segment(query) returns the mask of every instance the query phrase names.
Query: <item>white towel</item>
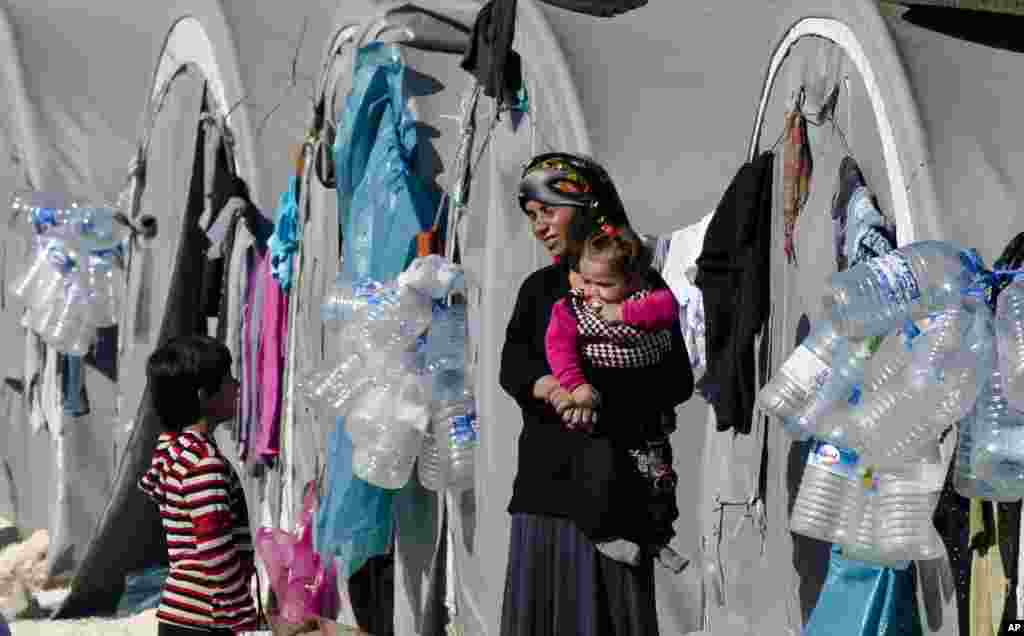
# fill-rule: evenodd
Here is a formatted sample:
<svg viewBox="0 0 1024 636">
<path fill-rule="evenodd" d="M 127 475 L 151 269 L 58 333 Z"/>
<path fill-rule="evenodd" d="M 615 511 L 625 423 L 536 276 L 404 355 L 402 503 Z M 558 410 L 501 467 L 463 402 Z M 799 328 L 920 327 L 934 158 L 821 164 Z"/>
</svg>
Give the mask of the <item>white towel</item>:
<svg viewBox="0 0 1024 636">
<path fill-rule="evenodd" d="M 703 298 L 701 292 L 693 283 L 696 273 L 696 262 L 702 249 L 705 233 L 714 213 L 709 213 L 698 222 L 678 230 L 672 234 L 669 248 L 662 271 L 662 275 L 680 305 L 680 322 L 683 335 L 688 351 L 695 377 L 706 367 L 706 353 Z"/>
</svg>

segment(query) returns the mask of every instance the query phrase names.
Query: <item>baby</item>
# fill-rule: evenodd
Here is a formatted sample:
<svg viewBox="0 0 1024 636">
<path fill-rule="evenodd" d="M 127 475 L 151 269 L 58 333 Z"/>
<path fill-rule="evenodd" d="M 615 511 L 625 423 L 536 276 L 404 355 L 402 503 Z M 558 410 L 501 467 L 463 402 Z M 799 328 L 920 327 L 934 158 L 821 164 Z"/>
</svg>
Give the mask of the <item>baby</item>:
<svg viewBox="0 0 1024 636">
<path fill-rule="evenodd" d="M 604 397 L 613 398 L 618 405 L 636 403 L 636 395 L 613 395 L 636 384 L 620 374 L 633 374 L 658 365 L 673 352 L 671 330 L 679 315 L 679 306 L 669 289 L 654 289 L 651 283 L 650 252 L 629 226 L 613 226 L 599 219 L 574 268 L 575 283 L 568 297 L 555 304 L 546 336 L 548 362 L 561 387 L 548 399 L 562 415 L 568 427 L 592 433 Z M 653 527 L 647 534 L 655 543 L 645 546 L 618 538 L 609 541 L 597 540 L 597 548 L 611 558 L 637 564 L 645 549 L 657 554 L 662 563 L 674 570 L 681 570 L 680 557 L 666 545 L 673 535 L 672 524 L 678 516 L 675 500 L 676 476 L 672 466 L 666 414 L 646 408 L 629 415 L 631 421 L 611 423 L 616 427 L 629 427 L 642 433 L 643 443 L 628 451 L 634 465 L 644 477 L 649 496 L 647 509 Z M 617 476 L 596 479 L 590 491 L 599 493 L 606 483 L 612 488 Z M 589 380 L 583 368 L 605 379 L 600 385 L 606 396 Z"/>
</svg>

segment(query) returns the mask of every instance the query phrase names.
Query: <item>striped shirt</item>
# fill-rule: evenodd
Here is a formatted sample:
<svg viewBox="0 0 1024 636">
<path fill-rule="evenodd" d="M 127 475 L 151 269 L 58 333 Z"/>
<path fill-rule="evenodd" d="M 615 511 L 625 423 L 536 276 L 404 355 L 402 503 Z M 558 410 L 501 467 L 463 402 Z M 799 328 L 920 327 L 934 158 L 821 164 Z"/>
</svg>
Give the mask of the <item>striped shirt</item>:
<svg viewBox="0 0 1024 636">
<path fill-rule="evenodd" d="M 166 536 L 170 566 L 157 615 L 159 621 L 189 628 L 238 630 L 255 624 L 256 614 L 248 584 L 253 568 L 253 552 L 244 493 L 237 476 L 208 434 L 184 430 L 181 434 L 165 433 L 160 435 L 150 468 L 139 480 L 139 488 L 158 504 Z"/>
</svg>

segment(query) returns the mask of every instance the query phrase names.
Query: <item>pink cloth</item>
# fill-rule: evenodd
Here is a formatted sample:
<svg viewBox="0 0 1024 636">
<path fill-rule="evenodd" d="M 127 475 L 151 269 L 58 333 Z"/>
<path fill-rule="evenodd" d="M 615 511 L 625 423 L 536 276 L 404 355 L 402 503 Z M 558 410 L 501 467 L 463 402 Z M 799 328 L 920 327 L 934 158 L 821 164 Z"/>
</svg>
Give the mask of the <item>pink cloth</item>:
<svg viewBox="0 0 1024 636">
<path fill-rule="evenodd" d="M 567 299 L 562 299 L 554 305 L 546 334 L 545 343 L 548 362 L 561 387 L 570 392 L 587 383 L 581 365 L 577 323 Z M 679 309 L 678 304 L 670 290 L 660 289 L 652 292 L 642 300 L 626 300 L 622 306 L 623 323 L 633 327 L 647 331 L 670 329 L 678 316 Z"/>
<path fill-rule="evenodd" d="M 278 456 L 280 449 L 281 389 L 285 365 L 289 298 L 273 275 L 268 251 L 260 263 L 255 284 L 263 285 L 264 292 L 262 321 L 260 327 L 258 385 L 260 406 L 259 413 L 259 425 L 255 447 L 257 456 L 267 461 Z"/>
</svg>

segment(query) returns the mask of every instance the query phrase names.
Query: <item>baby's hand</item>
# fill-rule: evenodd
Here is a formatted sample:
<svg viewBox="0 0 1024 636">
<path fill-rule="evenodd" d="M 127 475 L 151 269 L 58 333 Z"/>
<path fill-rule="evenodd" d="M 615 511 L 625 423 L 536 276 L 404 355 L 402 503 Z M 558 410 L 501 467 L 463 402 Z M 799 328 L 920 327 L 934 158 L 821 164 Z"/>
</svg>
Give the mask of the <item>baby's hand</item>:
<svg viewBox="0 0 1024 636">
<path fill-rule="evenodd" d="M 582 384 L 572 391 L 571 397 L 576 406 L 585 407 L 589 409 L 597 409 L 600 405 L 600 396 L 593 386 L 588 384 Z"/>
<path fill-rule="evenodd" d="M 555 409 L 557 413 L 561 415 L 568 409 L 574 405 L 572 396 L 564 389 L 559 386 L 552 390 L 548 395 L 547 400 Z"/>
<path fill-rule="evenodd" d="M 617 323 L 621 323 L 623 319 L 623 314 L 622 303 L 604 303 L 598 311 L 599 316 L 606 322 L 612 324 Z"/>
</svg>

